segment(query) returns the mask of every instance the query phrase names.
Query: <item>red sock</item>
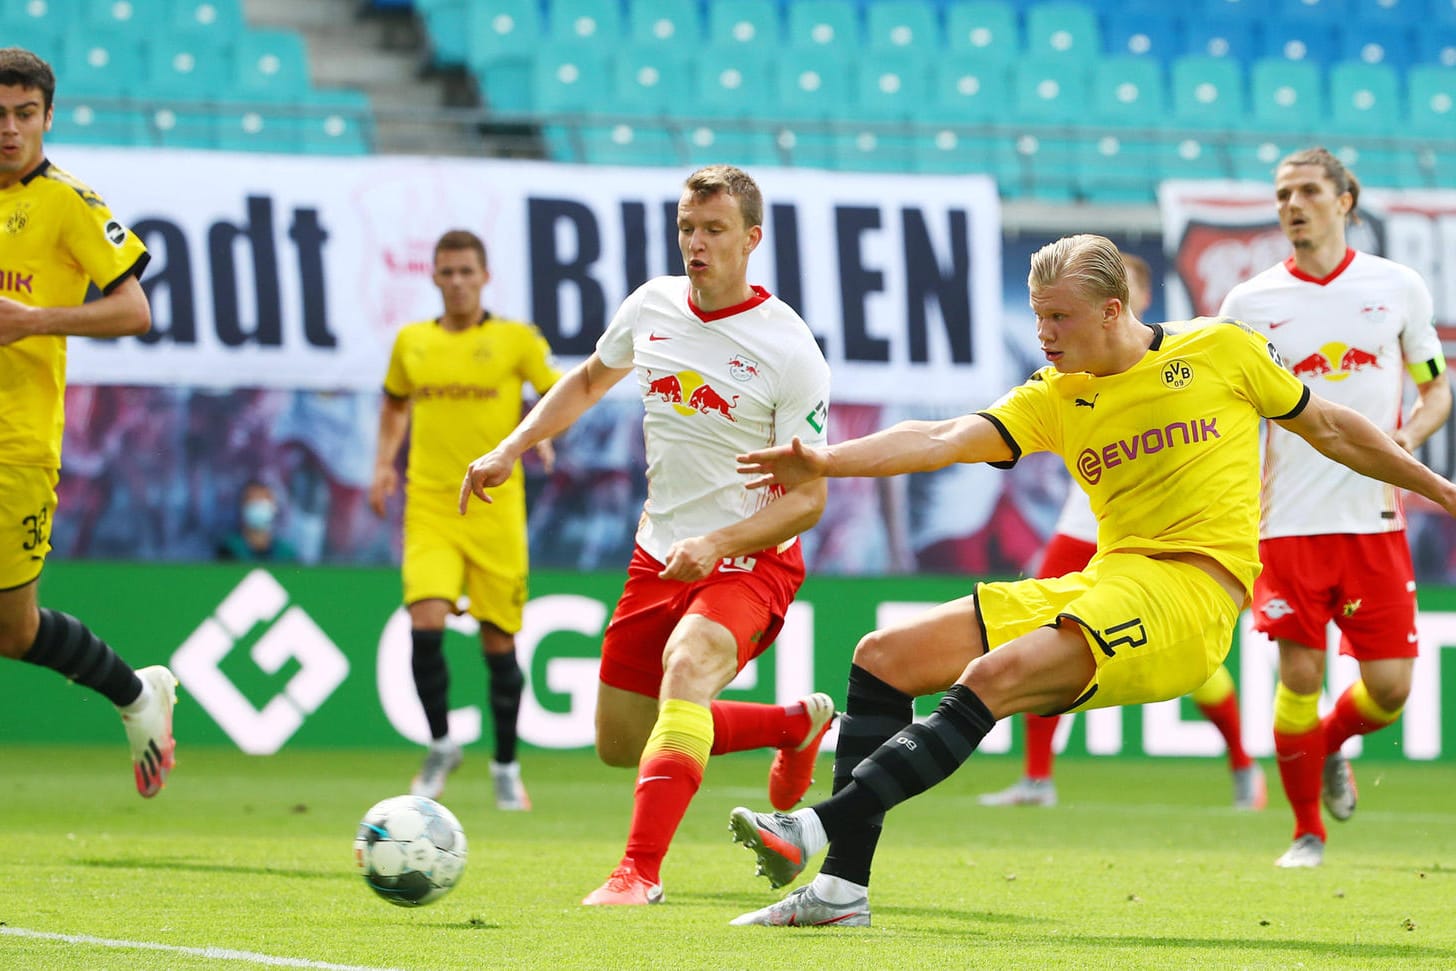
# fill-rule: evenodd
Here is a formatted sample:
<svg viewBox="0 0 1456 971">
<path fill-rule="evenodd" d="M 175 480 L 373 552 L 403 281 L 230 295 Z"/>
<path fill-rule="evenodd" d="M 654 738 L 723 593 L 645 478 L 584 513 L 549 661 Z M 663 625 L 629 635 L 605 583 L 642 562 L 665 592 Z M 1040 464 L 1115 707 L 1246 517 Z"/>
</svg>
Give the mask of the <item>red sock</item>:
<svg viewBox="0 0 1456 971">
<path fill-rule="evenodd" d="M 703 767 L 693 759 L 678 752 L 664 751 L 642 762 L 639 767 L 633 814 L 624 856 L 633 860 L 642 876 L 653 883 L 660 883 L 660 868 L 672 839 L 702 781 Z"/>
<path fill-rule="evenodd" d="M 1274 735 L 1279 771 L 1285 792 L 1295 816 L 1295 839 L 1311 833 L 1324 841 L 1326 832 L 1320 813 L 1320 795 L 1325 754 L 1324 733 L 1317 727 L 1310 731 L 1295 735 L 1275 730 Z"/>
<path fill-rule="evenodd" d="M 1060 716 L 1042 716 L 1028 713 L 1023 717 L 1026 731 L 1025 750 L 1025 775 L 1031 779 L 1047 780 L 1052 777 L 1053 749 L 1053 740 Z"/>
<path fill-rule="evenodd" d="M 1246 768 L 1253 762 L 1243 747 L 1241 735 L 1241 720 L 1237 696 L 1231 693 L 1220 702 L 1212 705 L 1197 705 L 1204 717 L 1219 730 L 1226 743 L 1230 769 L 1237 770 Z"/>
<path fill-rule="evenodd" d="M 713 743 L 710 754 L 717 755 L 760 748 L 779 748 L 797 745 L 802 742 L 810 724 L 809 717 L 801 701 L 788 706 L 715 700 L 711 705 L 713 724 Z"/>
<path fill-rule="evenodd" d="M 1357 682 L 1341 694 L 1333 708 L 1321 722 L 1327 752 L 1336 752 L 1351 736 L 1368 734 L 1392 724 L 1394 720 L 1386 721 L 1376 721 L 1367 716 L 1354 701 Z"/>
</svg>

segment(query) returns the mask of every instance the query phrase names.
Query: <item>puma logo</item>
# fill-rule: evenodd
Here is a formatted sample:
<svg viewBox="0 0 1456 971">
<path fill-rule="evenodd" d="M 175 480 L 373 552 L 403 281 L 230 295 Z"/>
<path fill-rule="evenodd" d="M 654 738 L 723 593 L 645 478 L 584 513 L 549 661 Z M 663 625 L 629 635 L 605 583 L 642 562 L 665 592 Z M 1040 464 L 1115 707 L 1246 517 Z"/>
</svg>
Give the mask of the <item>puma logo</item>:
<svg viewBox="0 0 1456 971">
<path fill-rule="evenodd" d="M 1090 409 L 1094 408 L 1097 401 L 1100 396 L 1098 392 L 1090 401 L 1080 397 L 1075 398 L 1074 403 L 1074 407 L 1086 407 Z"/>
</svg>

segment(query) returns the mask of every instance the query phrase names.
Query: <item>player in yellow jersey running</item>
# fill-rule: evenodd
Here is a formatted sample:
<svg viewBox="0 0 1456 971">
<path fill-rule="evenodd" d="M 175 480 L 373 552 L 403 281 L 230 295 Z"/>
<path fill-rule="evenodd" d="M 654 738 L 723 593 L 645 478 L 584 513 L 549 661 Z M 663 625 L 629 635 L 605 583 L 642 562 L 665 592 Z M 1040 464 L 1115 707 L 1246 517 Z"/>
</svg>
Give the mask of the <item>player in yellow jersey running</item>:
<svg viewBox="0 0 1456 971">
<path fill-rule="evenodd" d="M 525 679 L 516 658 L 514 636 L 520 628 L 527 590 L 528 558 L 524 477 L 518 462 L 491 504 L 481 504 L 464 521 L 455 513 L 460 469 L 476 455 L 482 441 L 492 445 L 505 438 L 521 420 L 525 383 L 541 395 L 560 378 L 546 340 L 532 324 L 496 318 L 482 306 L 481 291 L 490 279 L 484 243 L 472 232 L 452 229 L 435 244 L 433 277 L 445 308 L 438 318 L 406 324 L 397 334 L 384 384 L 377 455 L 369 501 L 377 514 L 384 515 L 386 498 L 397 489 L 396 459 L 407 431 L 411 429 L 404 518 L 403 587 L 412 627 L 412 670 L 433 741 L 411 792 L 438 799 L 448 775 L 462 762 L 461 747 L 449 738 L 448 670 L 442 649 L 446 622 L 462 592 L 469 597 L 469 613 L 479 621 L 481 644 L 490 679 L 489 699 L 494 729 L 493 785 L 498 809 L 522 811 L 531 808 L 516 756 L 517 718 Z M 552 454 L 548 442 L 540 452 L 549 466 Z"/>
<path fill-rule="evenodd" d="M 978 460 L 1007 468 L 1029 451 L 1060 453 L 1099 519 L 1099 549 L 1085 570 L 1058 578 L 979 583 L 972 594 L 862 639 L 854 653 L 830 799 L 788 815 L 735 809 L 729 819 L 735 838 L 750 846 L 775 887 L 796 878 L 811 855 L 829 846 L 820 875 L 779 902 L 735 919 L 735 925 L 869 924 L 869 870 L 885 811 L 944 780 L 968 758 L 999 719 L 1018 712 L 1057 713 L 1173 699 L 1202 685 L 1222 663 L 1258 570 L 1259 423 L 1265 417 L 1304 439 L 1325 455 L 1363 474 L 1418 492 L 1456 515 L 1456 486 L 1428 469 L 1360 414 L 1311 394 L 1263 337 L 1241 323 L 1221 319 L 1148 326 L 1130 313 L 1124 263 L 1110 239 L 1084 234 L 1057 240 L 1032 255 L 1028 290 L 1046 366 L 983 412 L 940 422 L 905 422 L 867 437 L 819 448 L 796 441 L 739 457 L 753 487 L 793 488 L 826 476 L 889 476 Z M 925 722 L 913 724 L 913 697 L 940 691 L 946 696 Z"/>
<path fill-rule="evenodd" d="M 50 545 L 63 440 L 67 336 L 118 337 L 144 333 L 150 326 L 150 307 L 138 279 L 150 258 L 142 242 L 113 216 L 99 195 L 45 158 L 43 140 L 52 123 L 56 80 L 50 65 L 26 49 L 0 47 L 0 395 L 0 655 L 49 668 L 104 695 L 120 709 L 131 748 L 137 790 L 147 798 L 161 790 L 175 762 L 172 717 L 176 681 L 167 667 L 155 666 L 136 671 L 79 620 L 63 612 L 38 606 L 37 585 Z M 99 288 L 101 299 L 85 302 L 89 285 Z"/>
</svg>

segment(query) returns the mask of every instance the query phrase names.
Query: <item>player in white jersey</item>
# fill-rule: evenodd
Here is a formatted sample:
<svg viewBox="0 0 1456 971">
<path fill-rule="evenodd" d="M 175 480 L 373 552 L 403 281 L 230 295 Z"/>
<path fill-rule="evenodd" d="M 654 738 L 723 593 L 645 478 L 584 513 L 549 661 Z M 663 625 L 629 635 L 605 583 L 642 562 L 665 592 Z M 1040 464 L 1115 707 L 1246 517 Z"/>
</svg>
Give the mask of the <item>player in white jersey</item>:
<svg viewBox="0 0 1456 971">
<path fill-rule="evenodd" d="M 827 496 L 823 481 L 766 495 L 746 487 L 735 456 L 795 439 L 825 444 L 829 398 L 829 369 L 806 323 L 783 302 L 747 282 L 747 260 L 762 238 L 763 197 L 751 177 L 732 166 L 714 165 L 689 175 L 678 206 L 678 236 L 687 276 L 650 280 L 624 301 L 589 358 L 550 389 L 522 424 L 495 449 L 471 463 L 461 487 L 460 508 L 504 481 L 519 454 L 536 442 L 560 434 L 615 384 L 634 372 L 644 403 L 648 493 L 626 586 L 604 635 L 596 724 L 596 751 L 608 765 L 638 768 L 633 817 L 623 858 L 604 885 L 581 901 L 587 905 L 643 905 L 662 901 L 661 862 L 699 784 L 709 755 L 762 747 L 778 747 L 768 783 L 771 802 L 786 809 L 798 802 L 810 784 L 819 744 L 835 713 L 832 698 L 819 692 L 788 706 L 719 701 L 717 696 L 747 663 L 771 645 L 805 574 L 798 535 L 818 522 Z"/>
<path fill-rule="evenodd" d="M 1233 677 L 1222 664 L 1209 680 L 1190 695 L 1196 706 L 1224 737 L 1233 785 L 1233 806 L 1241 810 L 1262 810 L 1267 803 L 1267 788 L 1262 768 L 1249 756 L 1242 743 L 1240 712 Z M 1024 775 L 1005 789 L 982 794 L 977 801 L 984 806 L 1054 806 L 1058 802 L 1053 775 L 1055 733 L 1062 716 L 1027 713 L 1022 716 Z M 1074 481 L 1069 488 L 1053 534 L 1045 546 L 1038 572 L 1040 578 L 1058 577 L 1085 569 L 1097 550 L 1098 523 L 1087 495 Z M 1148 263 L 1136 254 L 1123 253 L 1131 310 L 1141 320 L 1152 303 L 1152 274 Z"/>
<path fill-rule="evenodd" d="M 1264 567 L 1254 589 L 1255 627 L 1279 643 L 1280 675 L 1274 706 L 1274 734 L 1282 781 L 1295 816 L 1294 844 L 1276 863 L 1286 868 L 1320 865 L 1327 835 L 1320 812 L 1320 801 L 1338 821 L 1350 818 L 1356 803 L 1354 776 L 1339 748 L 1351 736 L 1375 731 L 1396 721 L 1409 692 L 1417 648 L 1415 587 L 1399 493 L 1389 486 L 1349 471 L 1272 424 L 1266 445 L 1260 554 Z M 1280 226 L 1293 245 L 1291 256 L 1234 288 L 1220 310 L 1264 332 L 1297 376 L 1320 395 L 1360 412 L 1412 452 L 1448 419 L 1452 397 L 1428 289 L 1414 270 L 1348 247 L 1344 229 L 1356 210 L 1360 184 L 1341 162 L 1321 147 L 1285 156 L 1274 172 Z M 1359 661 L 1360 677 L 1321 720 L 1317 707 L 1326 667 L 1326 626 L 1332 619 L 1343 633 L 1341 651 Z M 1403 369 L 1411 375 L 1419 392 L 1413 408 L 1402 418 Z"/>
</svg>

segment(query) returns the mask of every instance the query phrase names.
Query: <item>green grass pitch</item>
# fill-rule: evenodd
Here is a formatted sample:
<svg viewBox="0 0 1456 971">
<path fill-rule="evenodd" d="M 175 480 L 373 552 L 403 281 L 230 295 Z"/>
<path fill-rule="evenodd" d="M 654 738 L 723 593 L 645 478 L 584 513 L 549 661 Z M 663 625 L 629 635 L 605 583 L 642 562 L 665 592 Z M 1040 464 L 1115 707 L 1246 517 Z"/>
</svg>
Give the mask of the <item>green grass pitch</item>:
<svg viewBox="0 0 1456 971">
<path fill-rule="evenodd" d="M 4 747 L 0 756 L 5 880 L 0 881 L 0 967 L 9 969 L 202 969 L 267 967 L 615 969 L 1170 968 L 1456 968 L 1456 765 L 1356 762 L 1361 802 L 1353 821 L 1334 823 L 1323 869 L 1290 872 L 1271 866 L 1289 842 L 1291 822 L 1272 771 L 1270 808 L 1259 815 L 1233 812 L 1225 765 L 1214 760 L 1064 759 L 1059 767 L 1060 806 L 1050 809 L 978 807 L 975 794 L 1010 782 L 1020 768 L 1015 758 L 977 756 L 945 785 L 891 812 L 876 864 L 870 929 L 729 928 L 730 918 L 778 898 L 753 871 L 752 855 L 729 841 L 725 818 L 735 804 L 763 808 L 767 758 L 757 753 L 714 760 L 663 869 L 667 902 L 651 908 L 585 909 L 577 901 L 602 881 L 620 855 L 630 812 L 631 772 L 607 769 L 585 754 L 526 753 L 526 777 L 536 808 L 529 814 L 499 814 L 489 802 L 486 750 L 475 746 L 442 799 L 459 816 L 470 841 L 470 861 L 458 889 L 435 905 L 409 911 L 378 900 L 352 871 L 351 842 L 358 819 L 375 800 L 405 791 L 418 757 L 414 751 L 297 751 L 263 759 L 181 744 L 180 765 L 166 791 L 150 802 L 134 795 L 124 745 L 102 748 Z M 827 793 L 828 756 L 810 797 Z"/>
</svg>

